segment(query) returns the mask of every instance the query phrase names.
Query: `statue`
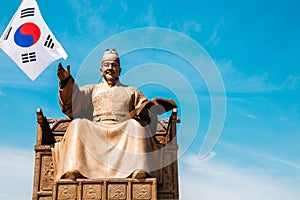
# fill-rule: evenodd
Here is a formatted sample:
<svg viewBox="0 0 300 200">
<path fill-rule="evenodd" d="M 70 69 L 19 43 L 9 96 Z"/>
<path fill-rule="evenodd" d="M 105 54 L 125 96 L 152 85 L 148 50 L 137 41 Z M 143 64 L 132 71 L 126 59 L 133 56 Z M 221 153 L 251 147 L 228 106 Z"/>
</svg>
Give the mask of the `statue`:
<svg viewBox="0 0 300 200">
<path fill-rule="evenodd" d="M 52 150 L 56 174 L 54 179 L 70 179 L 75 180 L 78 178 L 138 178 L 155 177 L 155 171 L 161 167 L 159 161 L 160 153 L 158 144 L 153 136 L 154 132 L 152 129 L 156 129 L 156 115 L 172 109 L 177 106 L 173 101 L 161 99 L 148 100 L 139 90 L 133 87 L 122 84 L 119 79 L 121 71 L 120 60 L 116 50 L 111 50 L 107 49 L 104 53 L 100 70 L 102 75 L 102 83 L 87 85 L 79 88 L 70 73 L 70 65 L 65 70 L 61 64 L 58 65 L 57 74 L 60 81 L 59 86 L 59 101 L 63 112 L 73 119 L 68 128 L 62 141 L 55 144 Z"/>
</svg>

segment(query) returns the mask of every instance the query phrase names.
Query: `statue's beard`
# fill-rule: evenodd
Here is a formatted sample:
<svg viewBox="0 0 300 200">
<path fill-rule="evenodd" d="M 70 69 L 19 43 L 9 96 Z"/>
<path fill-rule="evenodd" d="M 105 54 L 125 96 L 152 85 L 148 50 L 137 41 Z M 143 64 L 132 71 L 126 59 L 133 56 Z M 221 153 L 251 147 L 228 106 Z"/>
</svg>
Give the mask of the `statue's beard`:
<svg viewBox="0 0 300 200">
<path fill-rule="evenodd" d="M 114 86 L 119 79 L 119 77 L 111 76 L 112 75 L 108 75 L 104 76 L 104 78 L 108 84 L 110 86 Z"/>
</svg>

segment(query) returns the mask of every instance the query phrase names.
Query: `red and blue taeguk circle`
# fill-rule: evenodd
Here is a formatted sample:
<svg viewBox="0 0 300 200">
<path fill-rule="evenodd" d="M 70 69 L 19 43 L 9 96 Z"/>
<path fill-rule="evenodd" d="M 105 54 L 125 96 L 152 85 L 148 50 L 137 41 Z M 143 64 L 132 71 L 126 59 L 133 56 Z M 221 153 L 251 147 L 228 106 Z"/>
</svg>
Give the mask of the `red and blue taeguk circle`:
<svg viewBox="0 0 300 200">
<path fill-rule="evenodd" d="M 14 40 L 17 45 L 21 47 L 29 47 L 35 44 L 39 39 L 41 35 L 41 32 L 39 28 L 36 24 L 29 22 L 22 24 L 17 30 L 14 35 Z"/>
</svg>

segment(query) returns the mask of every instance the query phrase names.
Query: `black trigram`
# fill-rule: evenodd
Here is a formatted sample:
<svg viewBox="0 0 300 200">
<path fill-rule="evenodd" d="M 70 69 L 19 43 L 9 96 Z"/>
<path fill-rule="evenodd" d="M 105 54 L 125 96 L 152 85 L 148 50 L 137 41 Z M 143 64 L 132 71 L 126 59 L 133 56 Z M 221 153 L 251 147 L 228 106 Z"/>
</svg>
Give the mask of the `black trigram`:
<svg viewBox="0 0 300 200">
<path fill-rule="evenodd" d="M 22 63 L 25 63 L 32 62 L 36 61 L 36 53 L 34 52 L 30 52 L 32 53 L 27 53 L 21 54 L 22 59 Z"/>
<path fill-rule="evenodd" d="M 22 10 L 21 11 L 21 18 L 27 17 L 34 16 L 34 12 L 35 8 L 27 8 Z"/>
<path fill-rule="evenodd" d="M 4 38 L 4 40 L 7 40 L 9 36 L 12 29 L 12 27 L 10 27 L 6 34 Z"/>
<path fill-rule="evenodd" d="M 44 46 L 49 48 L 53 49 L 54 45 L 53 41 L 50 35 L 48 35 L 47 39 L 44 44 Z"/>
</svg>

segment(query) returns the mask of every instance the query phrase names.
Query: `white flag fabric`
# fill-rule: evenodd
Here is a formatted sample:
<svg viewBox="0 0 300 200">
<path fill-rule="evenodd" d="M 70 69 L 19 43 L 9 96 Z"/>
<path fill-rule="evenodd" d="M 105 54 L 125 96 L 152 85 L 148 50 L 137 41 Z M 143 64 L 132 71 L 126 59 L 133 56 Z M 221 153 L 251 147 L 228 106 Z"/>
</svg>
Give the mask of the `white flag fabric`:
<svg viewBox="0 0 300 200">
<path fill-rule="evenodd" d="M 34 0 L 23 0 L 20 5 L 17 11 L 11 20 L 9 24 L 0 39 L 0 46 L 3 50 L 24 72 L 31 80 L 35 80 L 52 62 L 58 59 L 62 58 L 66 59 L 67 55 L 66 53 L 60 44 L 56 39 L 50 30 L 45 22 L 42 17 L 36 1 Z"/>
</svg>

